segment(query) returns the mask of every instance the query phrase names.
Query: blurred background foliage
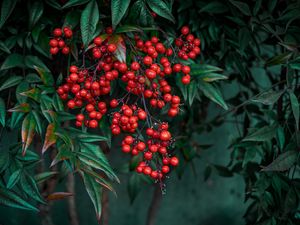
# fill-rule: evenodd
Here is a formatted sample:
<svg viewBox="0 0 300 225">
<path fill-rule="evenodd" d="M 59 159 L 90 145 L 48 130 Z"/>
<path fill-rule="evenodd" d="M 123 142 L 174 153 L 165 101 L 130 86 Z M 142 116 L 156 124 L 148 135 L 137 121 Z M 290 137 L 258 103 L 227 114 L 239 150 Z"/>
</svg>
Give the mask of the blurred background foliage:
<svg viewBox="0 0 300 225">
<path fill-rule="evenodd" d="M 110 224 L 205 224 L 209 225 L 234 224 L 284 225 L 299 224 L 300 220 L 299 139 L 299 81 L 300 59 L 299 52 L 300 30 L 299 26 L 300 2 L 296 0 L 254 0 L 250 1 L 234 0 L 180 0 L 176 1 L 140 0 L 124 1 L 96 1 L 99 8 L 99 23 L 97 29 L 101 30 L 103 25 L 112 23 L 116 27 L 123 27 L 127 33 L 138 27 L 159 27 L 171 41 L 179 27 L 189 25 L 193 33 L 201 38 L 202 53 L 200 59 L 194 63 L 194 89 L 187 90 L 179 85 L 178 89 L 187 103 L 181 116 L 173 122 L 174 132 L 178 138 L 176 148 L 181 155 L 181 166 L 169 178 L 166 185 L 166 194 L 161 198 L 157 187 L 130 173 L 131 168 L 127 161 L 118 151 L 118 141 L 114 141 L 111 149 L 113 153 L 107 156 L 122 184 L 113 184 L 118 197 L 106 192 L 103 205 Z M 22 148 L 17 144 L 9 149 L 9 154 L 3 154 L 9 143 L 18 143 L 19 133 L 26 105 L 20 105 L 25 98 L 17 93 L 28 90 L 28 86 L 41 81 L 37 73 L 45 74 L 50 67 L 54 81 L 59 82 L 61 68 L 69 62 L 63 57 L 54 62 L 50 60 L 48 45 L 50 30 L 63 23 L 79 30 L 80 14 L 92 1 L 88 0 L 80 1 L 73 0 L 65 1 L 52 0 L 38 1 L 4 0 L 1 5 L 0 32 L 0 56 L 2 63 L 0 71 L 0 89 L 1 97 L 0 106 L 9 109 L 18 106 L 10 115 L 0 115 L 1 132 L 0 153 L 0 163 L 1 183 L 0 196 L 17 199 L 12 191 L 8 197 L 6 188 L 12 188 L 21 178 L 26 187 L 19 186 L 32 201 L 25 201 L 18 199 L 17 207 L 34 209 L 32 202 L 43 202 L 36 185 L 39 181 L 44 182 L 42 178 L 57 179 L 56 191 L 67 191 L 66 186 L 71 180 L 76 186 L 75 200 L 80 224 L 97 224 L 92 205 L 79 178 L 73 179 L 66 174 L 68 170 L 62 166 L 60 176 L 50 172 L 44 177 L 34 177 L 33 168 L 41 157 L 33 149 L 42 147 L 39 140 L 35 140 L 34 147 L 28 148 L 25 159 L 21 157 Z M 69 219 L 68 210 L 69 200 L 61 200 L 44 207 L 41 214 L 0 206 L 0 224 L 10 224 L 75 224 Z M 28 114 L 28 120 L 39 117 L 43 120 L 48 117 L 38 109 L 43 103 L 33 103 L 36 113 Z M 50 101 L 56 101 L 53 89 L 47 87 L 50 81 L 44 81 L 40 89 L 46 88 L 51 97 L 44 99 L 46 108 Z M 71 50 L 75 61 L 78 59 L 78 50 L 75 44 Z M 47 123 L 35 129 L 44 134 Z M 44 165 L 49 165 L 51 156 L 47 153 Z M 68 114 L 58 115 L 60 119 L 70 118 Z M 37 71 L 31 65 L 38 65 L 43 71 Z M 25 168 L 22 173 L 13 166 Z M 59 109 L 58 103 L 54 103 L 55 110 Z M 48 123 L 53 123 L 52 118 L 48 118 Z M 35 101 L 35 96 L 28 96 Z M 10 179 L 10 186 L 6 183 Z M 200 65 L 212 65 L 204 67 Z"/>
</svg>

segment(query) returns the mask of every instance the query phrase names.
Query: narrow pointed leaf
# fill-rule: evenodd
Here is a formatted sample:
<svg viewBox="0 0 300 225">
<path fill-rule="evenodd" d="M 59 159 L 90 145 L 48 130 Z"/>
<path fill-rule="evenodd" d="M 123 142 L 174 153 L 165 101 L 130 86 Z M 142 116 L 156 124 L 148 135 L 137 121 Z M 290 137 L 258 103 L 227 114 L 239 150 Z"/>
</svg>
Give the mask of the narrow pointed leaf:
<svg viewBox="0 0 300 225">
<path fill-rule="evenodd" d="M 32 114 L 28 114 L 23 121 L 22 126 L 22 146 L 23 144 L 22 150 L 24 156 L 26 152 L 26 151 L 32 142 L 35 133 L 36 123 L 36 122 L 33 115 Z"/>
<path fill-rule="evenodd" d="M 299 152 L 295 151 L 288 151 L 281 154 L 270 164 L 261 170 L 264 171 L 285 171 L 292 167 L 295 163 L 297 160 Z"/>
<path fill-rule="evenodd" d="M 46 197 L 47 201 L 60 200 L 68 197 L 73 196 L 73 193 L 67 192 L 55 192 L 50 194 Z"/>
<path fill-rule="evenodd" d="M 22 81 L 23 77 L 19 76 L 12 75 L 14 76 L 11 76 L 0 85 L 0 91 L 1 91 L 6 89 L 17 85 Z"/>
<path fill-rule="evenodd" d="M 259 129 L 253 133 L 252 133 L 243 139 L 243 141 L 249 141 L 262 142 L 270 140 L 276 135 L 276 126 L 266 126 Z"/>
<path fill-rule="evenodd" d="M 0 123 L 3 127 L 5 126 L 5 122 L 6 112 L 5 103 L 3 99 L 1 97 L 0 100 Z"/>
<path fill-rule="evenodd" d="M 47 149 L 52 145 L 56 143 L 57 139 L 57 135 L 55 134 L 56 130 L 56 125 L 54 123 L 50 123 L 47 128 L 46 134 L 43 147 L 42 150 L 43 155 Z"/>
<path fill-rule="evenodd" d="M 2 28 L 2 27 L 11 14 L 14 9 L 17 2 L 17 0 L 3 0 L 2 3 L 1 7 L 0 24 L 0 28 Z"/>
<path fill-rule="evenodd" d="M 299 103 L 297 98 L 293 92 L 291 92 L 289 93 L 290 97 L 291 105 L 294 117 L 296 122 L 296 127 L 298 131 L 299 129 Z"/>
</svg>

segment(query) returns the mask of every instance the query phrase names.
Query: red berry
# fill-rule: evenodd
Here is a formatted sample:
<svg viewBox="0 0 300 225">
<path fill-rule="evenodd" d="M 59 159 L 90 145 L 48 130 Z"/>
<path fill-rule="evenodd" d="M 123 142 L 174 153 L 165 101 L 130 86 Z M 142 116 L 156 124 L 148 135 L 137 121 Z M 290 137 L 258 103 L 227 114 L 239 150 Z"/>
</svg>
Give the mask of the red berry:
<svg viewBox="0 0 300 225">
<path fill-rule="evenodd" d="M 50 46 L 53 47 L 57 47 L 58 45 L 58 41 L 55 39 L 51 39 L 49 43 Z"/>
<path fill-rule="evenodd" d="M 116 108 L 118 105 L 118 101 L 116 99 L 112 99 L 110 102 L 110 107 L 112 108 Z"/>
<path fill-rule="evenodd" d="M 54 28 L 53 35 L 56 37 L 60 37 L 62 34 L 62 30 L 60 28 L 56 28 L 55 30 Z"/>
<path fill-rule="evenodd" d="M 83 114 L 79 114 L 76 116 L 76 120 L 81 122 L 84 121 L 85 118 Z"/>
<path fill-rule="evenodd" d="M 75 108 L 76 105 L 74 100 L 69 100 L 67 104 L 68 108 L 72 109 Z"/>
<path fill-rule="evenodd" d="M 190 67 L 188 66 L 184 66 L 182 67 L 182 71 L 185 75 L 186 74 L 190 73 Z"/>
<path fill-rule="evenodd" d="M 108 51 L 112 53 L 116 51 L 117 47 L 115 44 L 109 44 L 107 48 Z"/>
<path fill-rule="evenodd" d="M 69 54 L 70 50 L 69 47 L 63 47 L 62 52 L 62 53 L 66 55 Z"/>
<path fill-rule="evenodd" d="M 97 128 L 98 124 L 98 121 L 96 120 L 90 120 L 89 123 L 89 127 L 92 128 Z"/>
<path fill-rule="evenodd" d="M 101 37 L 96 37 L 93 42 L 94 42 L 95 45 L 100 46 L 101 45 L 103 40 L 102 39 Z"/>
<path fill-rule="evenodd" d="M 123 145 L 122 147 L 122 151 L 125 153 L 129 153 L 131 150 L 131 149 L 130 145 Z"/>
<path fill-rule="evenodd" d="M 170 160 L 171 161 L 169 161 L 172 166 L 177 166 L 179 163 L 179 161 L 177 157 L 171 157 Z"/>
<path fill-rule="evenodd" d="M 145 56 L 143 60 L 144 64 L 147 65 L 151 65 L 152 63 L 152 58 L 149 56 Z"/>
<path fill-rule="evenodd" d="M 78 70 L 77 66 L 72 65 L 71 67 L 70 65 L 69 71 L 72 73 L 77 73 L 78 71 Z"/>
<path fill-rule="evenodd" d="M 184 76 L 183 76 L 181 80 L 184 85 L 186 85 L 190 83 L 190 75 L 186 75 Z"/>
<path fill-rule="evenodd" d="M 147 160 L 151 160 L 152 158 L 152 152 L 145 152 L 144 154 L 144 158 Z"/>
<path fill-rule="evenodd" d="M 171 133 L 169 131 L 163 130 L 162 132 L 161 130 L 160 136 L 160 140 L 165 141 L 169 141 L 171 138 Z"/>
<path fill-rule="evenodd" d="M 163 168 L 161 169 L 162 173 L 166 174 L 166 172 L 167 174 L 170 170 L 169 166 L 165 165 L 161 167 Z"/>
<path fill-rule="evenodd" d="M 188 26 L 184 26 L 181 28 L 181 32 L 183 35 L 187 35 L 190 31 Z"/>
</svg>

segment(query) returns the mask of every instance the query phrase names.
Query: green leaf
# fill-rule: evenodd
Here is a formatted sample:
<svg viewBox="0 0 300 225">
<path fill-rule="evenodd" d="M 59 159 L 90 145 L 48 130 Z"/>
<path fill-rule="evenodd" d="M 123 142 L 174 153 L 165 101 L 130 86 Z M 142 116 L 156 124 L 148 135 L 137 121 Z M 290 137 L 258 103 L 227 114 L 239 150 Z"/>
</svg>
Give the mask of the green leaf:
<svg viewBox="0 0 300 225">
<path fill-rule="evenodd" d="M 34 69 L 38 68 L 42 69 L 47 72 L 51 72 L 50 71 L 46 65 L 36 56 L 29 55 L 25 57 L 25 65 L 29 68 Z"/>
<path fill-rule="evenodd" d="M 4 100 L 1 98 L 0 99 L 0 122 L 3 127 L 5 126 L 5 125 L 6 109 Z"/>
<path fill-rule="evenodd" d="M 243 139 L 243 141 L 247 141 L 262 142 L 270 140 L 276 135 L 276 125 L 272 125 L 274 126 L 265 126 L 261 128 L 250 134 Z"/>
<path fill-rule="evenodd" d="M 61 8 L 64 9 L 71 7 L 85 4 L 91 0 L 70 0 Z"/>
<path fill-rule="evenodd" d="M 0 69 L 0 70 L 4 70 L 16 67 L 20 67 L 23 68 L 24 66 L 24 59 L 22 55 L 14 53 L 15 54 L 12 54 L 7 57 L 6 58 L 3 63 Z"/>
<path fill-rule="evenodd" d="M 111 9 L 112 21 L 112 25 L 113 29 L 118 25 L 125 14 L 129 6 L 130 2 L 130 0 L 111 0 Z"/>
<path fill-rule="evenodd" d="M 36 124 L 36 120 L 35 120 L 33 115 L 29 113 L 24 119 L 22 125 L 22 146 L 23 144 L 22 151 L 23 155 L 25 155 L 26 151 L 32 142 L 35 132 Z"/>
<path fill-rule="evenodd" d="M 10 176 L 6 186 L 7 186 L 8 189 L 10 189 L 14 187 L 14 186 L 20 179 L 22 171 L 20 168 L 19 170 L 17 170 L 10 175 L 12 176 Z"/>
<path fill-rule="evenodd" d="M 68 12 L 65 18 L 63 27 L 64 27 L 68 26 L 72 28 L 76 27 L 79 23 L 80 19 L 80 12 L 78 10 L 75 10 Z"/>
<path fill-rule="evenodd" d="M 37 185 L 36 182 L 33 177 L 26 173 L 22 174 L 20 181 L 21 186 L 24 192 L 33 199 L 41 203 L 45 203 L 45 201 L 43 199 L 43 198 L 40 193 Z"/>
<path fill-rule="evenodd" d="M 93 0 L 86 6 L 82 13 L 81 17 L 80 24 L 82 39 L 83 43 L 85 48 L 87 48 L 93 37 L 96 30 L 97 24 L 99 20 L 99 15 L 98 6 L 95 0 Z"/>
<path fill-rule="evenodd" d="M 16 194 L 8 189 L 1 187 L 0 190 L 0 204 L 5 205 L 11 207 L 28 210 L 32 210 L 38 212 L 38 209 L 30 204 L 26 201 L 24 200 Z"/>
<path fill-rule="evenodd" d="M 251 14 L 249 7 L 245 2 L 236 1 L 232 0 L 228 0 L 236 7 L 245 15 L 250 16 Z"/>
<path fill-rule="evenodd" d="M 20 93 L 20 95 L 28 97 L 38 102 L 40 102 L 41 92 L 42 91 L 38 88 L 33 88 L 29 90 L 24 92 Z"/>
<path fill-rule="evenodd" d="M 5 81 L 4 81 L 0 87 L 0 91 L 2 91 L 3 90 L 17 85 L 22 81 L 23 77 L 19 76 L 11 75 L 13 76 L 11 76 Z"/>
<path fill-rule="evenodd" d="M 80 171 L 80 173 L 84 181 L 85 187 L 88 194 L 94 206 L 96 214 L 97 219 L 99 222 L 101 217 L 102 203 L 101 198 L 102 190 L 102 186 L 97 182 L 96 182 L 95 178 L 94 178 L 87 174 Z"/>
<path fill-rule="evenodd" d="M 208 74 L 222 72 L 222 69 L 215 66 L 204 64 L 192 64 L 190 65 L 191 69 L 191 72 L 189 73 L 193 76 L 197 76 L 206 75 Z"/>
<path fill-rule="evenodd" d="M 221 2 L 217 1 L 213 1 L 211 2 L 207 2 L 207 4 L 206 4 L 202 7 L 201 8 L 199 11 L 200 12 L 206 12 L 214 14 L 223 13 L 227 11 L 228 11 L 228 7 L 224 4 Z"/>
<path fill-rule="evenodd" d="M 256 16 L 258 12 L 261 8 L 262 0 L 256 0 L 255 3 L 255 5 L 253 9 L 253 15 Z"/>
<path fill-rule="evenodd" d="M 289 93 L 291 104 L 291 105 L 294 117 L 296 122 L 296 127 L 298 131 L 299 129 L 299 103 L 297 98 L 293 92 L 291 92 Z"/>
<path fill-rule="evenodd" d="M 9 17 L 15 7 L 15 6 L 17 2 L 17 0 L 3 0 L 1 8 L 0 25 L 0 30 L 4 24 Z"/>
<path fill-rule="evenodd" d="M 239 42 L 240 50 L 243 51 L 244 51 L 249 44 L 249 43 L 251 39 L 251 34 L 248 29 L 248 28 L 245 27 L 239 30 Z"/>
<path fill-rule="evenodd" d="M 54 171 L 50 171 L 46 172 L 40 173 L 36 175 L 35 176 L 34 178 L 38 184 L 42 183 L 49 179 L 58 174 L 58 172 Z"/>
<path fill-rule="evenodd" d="M 284 129 L 280 126 L 279 128 L 278 126 L 277 133 L 277 138 L 280 149 L 282 150 L 284 147 L 285 142 L 285 138 Z"/>
<path fill-rule="evenodd" d="M 11 54 L 11 51 L 10 50 L 3 41 L 0 41 L 0 50 L 1 50 L 6 53 Z"/>
<path fill-rule="evenodd" d="M 190 106 L 191 106 L 197 93 L 197 83 L 194 81 L 192 81 L 188 86 L 188 101 Z"/>
<path fill-rule="evenodd" d="M 44 10 L 44 6 L 42 1 L 35 1 L 32 3 L 31 1 L 29 5 L 28 3 L 29 15 L 29 29 L 31 30 L 35 25 L 38 21 L 42 15 Z"/>
<path fill-rule="evenodd" d="M 262 171 L 285 171 L 292 167 L 295 163 L 297 161 L 298 155 L 299 153 L 296 151 L 288 151 L 281 154 L 270 164 L 262 169 Z"/>
<path fill-rule="evenodd" d="M 74 195 L 73 193 L 67 192 L 56 192 L 49 194 L 47 197 L 47 201 L 60 200 Z"/>
<path fill-rule="evenodd" d="M 160 0 L 147 0 L 147 3 L 153 12 L 154 12 L 158 15 L 167 19 L 175 23 L 175 19 L 172 14 L 170 9 L 166 4 L 164 1 Z"/>
<path fill-rule="evenodd" d="M 226 167 L 218 165 L 213 165 L 213 167 L 217 170 L 218 174 L 219 175 L 223 177 L 232 177 L 233 175 L 233 173 Z"/>
<path fill-rule="evenodd" d="M 208 83 L 204 82 L 199 82 L 199 88 L 203 93 L 204 95 L 213 101 L 218 104 L 226 110 L 228 110 L 228 107 L 225 102 L 219 90 L 212 85 Z"/>
<path fill-rule="evenodd" d="M 40 76 L 41 78 L 41 79 L 45 85 L 50 86 L 54 85 L 54 79 L 51 73 L 46 71 L 47 70 L 41 69 L 43 68 L 37 67 L 35 66 L 34 68 Z"/>
<path fill-rule="evenodd" d="M 219 80 L 223 80 L 228 79 L 228 77 L 221 74 L 215 73 L 210 73 L 206 74 L 200 74 L 198 77 L 204 81 L 207 82 L 213 82 Z"/>
<path fill-rule="evenodd" d="M 125 25 L 121 26 L 120 25 L 117 29 L 116 27 L 115 33 L 120 33 L 135 32 L 142 32 L 143 30 L 143 28 L 137 26 L 131 25 Z"/>
<path fill-rule="evenodd" d="M 261 94 L 251 100 L 252 102 L 256 102 L 261 103 L 267 105 L 272 105 L 277 102 L 280 97 L 285 91 L 286 90 L 278 91 L 269 90 L 269 91 L 261 93 Z"/>
<path fill-rule="evenodd" d="M 288 52 L 284 52 L 286 53 L 283 53 L 279 55 L 273 57 L 267 60 L 266 65 L 269 66 L 277 65 L 281 64 L 285 64 L 287 61 L 292 55 L 292 53 Z"/>
</svg>

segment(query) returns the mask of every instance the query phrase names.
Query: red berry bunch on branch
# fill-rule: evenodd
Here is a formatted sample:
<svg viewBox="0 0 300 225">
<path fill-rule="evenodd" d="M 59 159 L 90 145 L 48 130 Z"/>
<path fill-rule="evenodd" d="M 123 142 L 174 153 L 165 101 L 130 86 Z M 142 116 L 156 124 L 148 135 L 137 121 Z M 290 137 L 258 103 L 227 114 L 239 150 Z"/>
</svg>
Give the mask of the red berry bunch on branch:
<svg viewBox="0 0 300 225">
<path fill-rule="evenodd" d="M 188 85 L 191 79 L 190 74 L 191 68 L 178 59 L 194 59 L 200 52 L 200 40 L 189 33 L 189 27 L 182 27 L 181 34 L 175 41 L 175 47 L 171 43 L 165 44 L 156 35 L 146 40 L 141 36 L 135 35 L 133 39 L 129 36 L 113 34 L 112 28 L 108 27 L 104 34 L 98 35 L 84 53 L 81 67 L 73 66 L 69 67 L 69 75 L 66 79 L 66 82 L 57 89 L 60 98 L 66 101 L 66 105 L 72 112 L 76 113 L 76 120 L 75 125 L 79 127 L 84 126 L 91 128 L 97 128 L 104 114 L 108 112 L 111 119 L 111 131 L 113 135 L 125 134 L 122 144 L 122 151 L 136 157 L 140 160 L 136 168 L 136 172 L 145 174 L 156 180 L 161 181 L 179 162 L 178 158 L 173 155 L 172 147 L 175 141 L 170 132 L 168 123 L 160 121 L 158 117 L 159 111 L 164 110 L 170 118 L 179 114 L 181 103 L 180 97 L 172 93 L 171 80 L 176 76 L 181 76 L 181 80 L 184 85 Z M 112 88 L 112 82 L 118 82 L 120 87 L 118 91 Z M 58 38 L 63 34 L 56 30 L 53 35 Z M 71 37 L 67 34 L 64 30 L 64 37 Z M 130 59 L 125 60 L 127 55 L 131 55 Z"/>
<path fill-rule="evenodd" d="M 54 37 L 49 41 L 50 49 L 50 53 L 51 55 L 55 55 L 59 53 L 60 49 L 63 55 L 64 53 L 65 55 L 69 54 L 70 50 L 69 46 L 66 44 L 65 39 L 71 39 L 73 35 L 73 34 L 72 30 L 68 27 L 64 27 L 63 29 L 59 28 L 54 29 L 53 34 Z"/>
</svg>

